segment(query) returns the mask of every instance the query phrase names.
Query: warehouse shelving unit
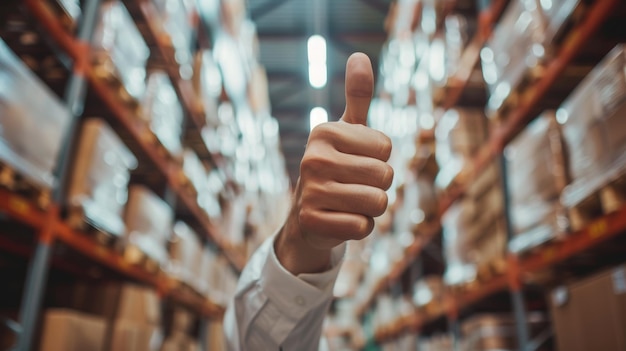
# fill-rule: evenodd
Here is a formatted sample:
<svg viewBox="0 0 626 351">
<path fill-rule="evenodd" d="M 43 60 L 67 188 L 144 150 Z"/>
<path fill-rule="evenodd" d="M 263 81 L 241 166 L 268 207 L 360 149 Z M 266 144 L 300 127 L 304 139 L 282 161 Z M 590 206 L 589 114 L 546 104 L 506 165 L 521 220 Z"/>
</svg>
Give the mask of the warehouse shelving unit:
<svg viewBox="0 0 626 351">
<path fill-rule="evenodd" d="M 4 250 L 29 258 L 30 266 L 26 279 L 19 326 L 18 350 L 30 350 L 33 344 L 41 303 L 50 265 L 71 271 L 71 265 L 65 265 L 61 262 L 53 262 L 52 249 L 56 242 L 67 246 L 92 262 L 107 268 L 128 279 L 154 288 L 162 298 L 192 309 L 201 319 L 204 325 L 208 319 L 221 319 L 225 311 L 222 307 L 163 273 L 148 272 L 145 268 L 128 263 L 121 254 L 112 248 L 99 244 L 87 235 L 71 228 L 62 217 L 63 188 L 54 189 L 53 203 L 43 209 L 32 200 L 5 189 L 0 189 L 0 213 L 12 220 L 34 230 L 35 249 L 13 241 L 9 235 L 0 236 L 0 247 Z M 90 62 L 90 40 L 101 0 L 86 1 L 81 24 L 76 36 L 70 34 L 44 1 L 26 0 L 24 6 L 44 32 L 40 34 L 48 39 L 72 60 L 72 64 L 65 102 L 74 115 L 70 135 L 74 135 L 88 88 L 100 99 L 123 132 L 130 136 L 142 158 L 153 166 L 165 181 L 169 190 L 176 197 L 174 201 L 187 211 L 209 241 L 221 250 L 235 269 L 241 271 L 245 264 L 246 259 L 243 251 L 222 235 L 181 182 L 182 166 L 159 150 L 148 127 L 141 123 L 131 108 L 121 103 L 112 86 L 97 76 Z M 195 108 L 190 98 L 195 94 L 190 81 L 182 78 L 179 72 L 180 68 L 174 58 L 174 50 L 152 19 L 156 10 L 149 0 L 125 1 L 135 12 L 134 20 L 144 28 L 148 28 L 146 41 L 154 45 L 179 97 L 187 118 L 198 133 L 205 123 L 205 113 Z M 71 139 L 65 146 L 59 161 L 60 183 L 64 184 L 71 164 L 72 144 Z M 221 155 L 210 152 L 206 149 L 196 151 L 209 157 L 213 167 L 224 167 L 224 160 Z M 228 176 L 220 168 L 223 177 Z"/>
<path fill-rule="evenodd" d="M 616 212 L 599 218 L 581 231 L 565 235 L 562 240 L 556 240 L 533 250 L 530 254 L 520 256 L 509 254 L 504 271 L 467 288 L 447 293 L 444 299 L 444 309 L 440 314 L 427 315 L 418 311 L 377 329 L 373 337 L 376 343 L 382 343 L 397 338 L 406 332 L 418 332 L 435 321 L 446 319 L 450 325 L 455 326 L 461 312 L 498 293 L 510 291 L 517 324 L 520 350 L 532 350 L 534 344 L 528 336 L 523 295 L 524 275 L 547 270 L 565 262 L 573 256 L 591 250 L 600 244 L 626 232 L 626 207 Z M 535 117 L 532 113 L 563 73 L 618 5 L 619 0 L 594 1 L 586 10 L 584 18 L 569 31 L 554 58 L 545 64 L 541 77 L 524 90 L 518 103 L 506 115 L 503 122 L 492 131 L 488 140 L 457 176 L 453 187 L 440 198 L 439 215 L 443 215 L 453 203 L 463 197 L 470 184 L 491 164 L 500 160 L 505 146 Z M 445 98 L 441 105 L 446 110 L 456 106 L 468 83 L 472 71 L 478 62 L 481 49 L 489 37 L 507 2 L 494 0 L 489 8 L 481 11 L 477 33 L 470 42 L 463 53 L 459 73 L 449 79 Z M 412 245 L 405 250 L 405 256 L 394 265 L 388 274 L 377 282 L 364 300 L 356 309 L 357 316 L 362 317 L 371 307 L 377 296 L 398 283 L 406 270 L 423 252 L 423 248 L 441 232 L 436 231 L 418 235 Z"/>
</svg>

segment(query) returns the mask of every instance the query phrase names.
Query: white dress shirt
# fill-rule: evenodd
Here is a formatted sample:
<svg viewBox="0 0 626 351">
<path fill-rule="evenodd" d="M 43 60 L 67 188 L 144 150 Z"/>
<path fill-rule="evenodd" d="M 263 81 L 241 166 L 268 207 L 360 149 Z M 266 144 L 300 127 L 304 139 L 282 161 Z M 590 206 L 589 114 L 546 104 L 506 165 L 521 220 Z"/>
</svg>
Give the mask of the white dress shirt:
<svg viewBox="0 0 626 351">
<path fill-rule="evenodd" d="M 331 256 L 331 267 L 328 271 L 317 274 L 301 274 L 295 277 L 281 265 L 274 253 L 274 236 L 264 242 L 249 260 L 240 277 L 235 295 L 227 310 L 224 321 L 224 332 L 226 337 L 228 351 L 317 351 L 319 347 L 323 322 L 333 297 L 333 289 L 345 251 L 345 243 L 333 248 Z"/>
</svg>

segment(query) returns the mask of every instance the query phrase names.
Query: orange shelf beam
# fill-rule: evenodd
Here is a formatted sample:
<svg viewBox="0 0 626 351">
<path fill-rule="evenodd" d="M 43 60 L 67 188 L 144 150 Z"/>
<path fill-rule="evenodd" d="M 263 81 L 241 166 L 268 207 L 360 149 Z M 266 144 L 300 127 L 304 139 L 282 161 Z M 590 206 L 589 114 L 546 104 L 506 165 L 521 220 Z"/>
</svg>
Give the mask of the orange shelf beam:
<svg viewBox="0 0 626 351">
<path fill-rule="evenodd" d="M 0 188 L 0 211 L 15 219 L 36 229 L 42 228 L 46 219 L 46 213 L 39 208 L 30 201 L 23 197 L 3 188 Z"/>
</svg>

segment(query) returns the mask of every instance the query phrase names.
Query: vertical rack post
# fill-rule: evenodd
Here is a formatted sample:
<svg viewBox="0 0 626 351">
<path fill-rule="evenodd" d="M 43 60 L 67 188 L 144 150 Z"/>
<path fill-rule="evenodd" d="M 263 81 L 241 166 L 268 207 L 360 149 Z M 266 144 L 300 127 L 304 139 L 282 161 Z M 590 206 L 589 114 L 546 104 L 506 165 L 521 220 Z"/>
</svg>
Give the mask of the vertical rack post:
<svg viewBox="0 0 626 351">
<path fill-rule="evenodd" d="M 200 337 L 200 350 L 203 351 L 209 351 L 208 336 L 208 332 L 209 324 L 210 322 L 208 317 L 204 316 L 203 316 L 200 322 L 199 339 Z"/>
<path fill-rule="evenodd" d="M 89 44 L 92 38 L 97 20 L 97 16 L 101 0 L 90 0 L 85 2 L 85 7 L 81 17 L 76 39 L 76 42 L 81 48 L 80 52 L 82 56 L 74 58 L 74 68 L 67 85 L 64 98 L 66 105 L 70 111 L 71 117 L 67 133 L 68 137 L 65 142 L 59 157 L 55 172 L 59 181 L 59 185 L 55 190 L 53 194 L 53 201 L 59 204 L 63 204 L 69 179 L 69 174 L 71 169 L 72 157 L 72 150 L 77 138 L 76 133 L 78 122 L 83 111 L 87 85 L 85 74 L 86 67 L 89 63 Z"/>
<path fill-rule="evenodd" d="M 32 347 L 49 267 L 50 258 L 54 241 L 54 232 L 60 212 L 60 206 L 63 202 L 70 171 L 71 161 L 70 157 L 75 136 L 76 125 L 82 113 L 86 91 L 85 66 L 89 61 L 89 57 L 76 57 L 73 71 L 70 76 L 64 99 L 71 114 L 71 118 L 67 133 L 68 137 L 61 150 L 55 171 L 58 181 L 58 185 L 53 192 L 53 203 L 48 210 L 45 224 L 39 234 L 36 250 L 31 260 L 25 282 L 20 313 L 21 332 L 16 349 L 22 351 L 30 351 Z M 86 1 L 77 36 L 78 43 L 86 48 L 92 36 L 95 26 L 100 0 Z M 84 55 L 88 55 L 88 50 L 83 50 Z"/>
<path fill-rule="evenodd" d="M 30 351 L 34 337 L 47 277 L 53 241 L 53 226 L 58 215 L 58 208 L 54 203 L 48 211 L 46 221 L 48 225 L 41 228 L 35 253 L 30 262 L 25 282 L 20 311 L 19 319 L 21 326 L 20 334 L 18 338 L 17 347 L 17 351 Z"/>
<path fill-rule="evenodd" d="M 509 287 L 511 296 L 516 327 L 516 332 L 518 340 L 518 347 L 519 351 L 525 351 L 529 345 L 530 339 L 528 329 L 527 316 L 518 264 L 517 260 L 513 259 L 509 259 Z M 506 158 L 504 152 L 499 157 L 498 162 L 500 163 L 502 188 L 504 200 L 504 212 L 506 225 L 507 239 L 507 243 L 512 239 L 513 231 L 511 217 L 510 194 L 508 186 L 508 182 L 506 162 Z"/>
</svg>

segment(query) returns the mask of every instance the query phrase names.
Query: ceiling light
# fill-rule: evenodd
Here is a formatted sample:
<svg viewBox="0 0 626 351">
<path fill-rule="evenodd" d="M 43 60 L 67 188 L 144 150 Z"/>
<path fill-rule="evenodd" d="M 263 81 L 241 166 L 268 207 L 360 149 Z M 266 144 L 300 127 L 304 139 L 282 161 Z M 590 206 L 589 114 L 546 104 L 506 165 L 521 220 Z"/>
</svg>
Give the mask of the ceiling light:
<svg viewBox="0 0 626 351">
<path fill-rule="evenodd" d="M 325 38 L 319 35 L 314 35 L 309 38 L 307 45 L 308 51 L 309 75 L 309 81 L 311 86 L 319 89 L 325 87 L 327 83 L 327 47 Z"/>
<path fill-rule="evenodd" d="M 324 108 L 320 107 L 316 107 L 311 110 L 310 115 L 310 130 L 313 130 L 317 125 L 328 122 L 328 114 L 326 110 Z"/>
</svg>

